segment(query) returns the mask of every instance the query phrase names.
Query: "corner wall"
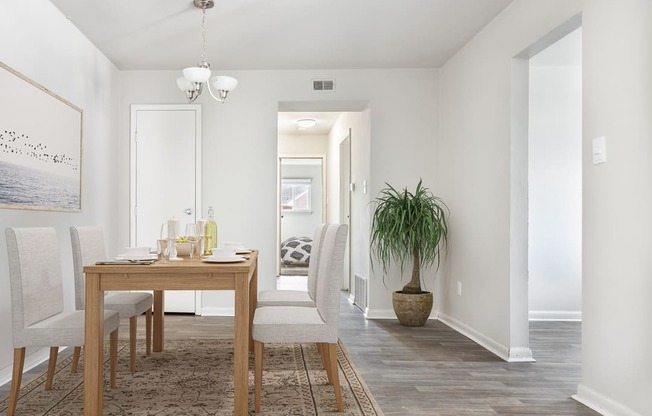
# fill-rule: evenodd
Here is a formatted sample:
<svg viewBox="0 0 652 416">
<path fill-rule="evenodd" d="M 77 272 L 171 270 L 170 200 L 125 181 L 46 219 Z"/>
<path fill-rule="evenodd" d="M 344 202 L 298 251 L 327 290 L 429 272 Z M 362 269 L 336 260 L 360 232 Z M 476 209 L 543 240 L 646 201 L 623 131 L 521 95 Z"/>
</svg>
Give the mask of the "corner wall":
<svg viewBox="0 0 652 416">
<path fill-rule="evenodd" d="M 69 227 L 73 225 L 98 225 L 103 227 L 108 250 L 117 255 L 117 236 L 115 232 L 118 206 L 116 202 L 117 184 L 115 173 L 118 155 L 115 145 L 117 133 L 117 89 L 118 71 L 48 0 L 0 2 L 0 61 L 83 109 L 82 172 L 82 213 L 0 209 L 0 230 L 10 227 L 54 227 L 58 234 L 64 284 L 64 307 L 68 310 L 74 309 L 74 290 L 72 256 Z M 11 332 L 11 305 L 6 243 L 3 232 L 0 238 L 0 334 L 0 385 L 10 380 L 13 351 Z M 28 350 L 26 370 L 34 363 L 47 358 L 48 349 Z"/>
<path fill-rule="evenodd" d="M 581 10 L 579 1 L 555 0 L 540 2 L 515 0 L 442 67 L 440 81 L 440 134 L 438 168 L 441 196 L 450 208 L 450 236 L 447 263 L 442 270 L 440 319 L 479 342 L 504 359 L 508 359 L 514 351 L 529 351 L 527 332 L 527 285 L 521 299 L 511 299 L 513 288 L 523 289 L 523 285 L 513 285 L 512 276 L 522 272 L 512 266 L 510 210 L 512 159 L 512 68 L 514 57 Z M 524 304 L 523 316 L 519 318 L 518 331 L 511 328 L 512 309 Z M 457 295 L 457 281 L 462 283 L 462 296 Z"/>
<path fill-rule="evenodd" d="M 652 56 L 652 2 L 645 0 L 588 0 L 584 2 L 583 23 L 583 80 L 584 84 L 583 165 L 584 190 L 583 207 L 583 311 L 582 379 L 576 398 L 606 415 L 634 416 L 652 415 L 652 357 L 650 350 L 652 339 L 652 198 Z M 592 163 L 592 139 L 606 136 L 607 163 L 596 165 Z"/>
</svg>

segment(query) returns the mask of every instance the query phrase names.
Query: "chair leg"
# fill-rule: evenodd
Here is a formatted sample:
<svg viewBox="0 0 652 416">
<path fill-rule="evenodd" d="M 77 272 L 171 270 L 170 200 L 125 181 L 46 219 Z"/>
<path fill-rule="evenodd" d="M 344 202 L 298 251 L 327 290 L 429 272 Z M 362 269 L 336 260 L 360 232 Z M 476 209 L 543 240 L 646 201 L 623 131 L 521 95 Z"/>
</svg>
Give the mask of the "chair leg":
<svg viewBox="0 0 652 416">
<path fill-rule="evenodd" d="M 339 380 L 339 375 L 337 355 L 337 343 L 331 344 L 325 344 L 326 349 L 327 347 L 329 359 L 334 390 L 336 399 L 338 412 L 343 412 L 344 408 L 340 385 Z"/>
<path fill-rule="evenodd" d="M 255 409 L 255 413 L 260 413 L 261 405 L 262 377 L 263 367 L 263 363 L 264 343 L 254 340 L 254 381 Z"/>
<path fill-rule="evenodd" d="M 136 345 L 137 323 L 137 316 L 133 316 L 129 318 L 129 327 L 130 333 L 129 337 L 130 341 L 130 369 L 131 373 L 135 372 L 136 358 Z"/>
<path fill-rule="evenodd" d="M 327 374 L 328 384 L 332 385 L 333 383 L 331 371 L 331 366 L 329 360 L 329 356 L 327 346 L 327 344 L 323 343 L 317 343 L 317 348 L 320 354 L 322 361 L 323 367 Z"/>
<path fill-rule="evenodd" d="M 149 356 L 151 352 L 152 330 L 152 308 L 149 308 L 146 312 L 146 355 Z"/>
<path fill-rule="evenodd" d="M 50 353 L 48 366 L 47 375 L 45 386 L 45 390 L 50 390 L 52 386 L 53 382 L 54 373 L 56 366 L 58 354 L 58 347 L 50 347 Z"/>
<path fill-rule="evenodd" d="M 74 347 L 73 355 L 73 359 L 71 368 L 71 372 L 72 374 L 76 374 L 78 370 L 79 361 L 82 347 L 81 346 L 78 346 Z"/>
<path fill-rule="evenodd" d="M 7 411 L 7 416 L 14 416 L 17 402 L 19 394 L 24 364 L 25 354 L 26 348 L 25 347 L 21 348 L 14 348 L 13 368 L 12 381 L 8 406 Z"/>
<path fill-rule="evenodd" d="M 117 385 L 116 381 L 117 371 L 117 358 L 118 336 L 118 329 L 116 328 L 110 335 L 110 386 L 113 390 Z"/>
</svg>

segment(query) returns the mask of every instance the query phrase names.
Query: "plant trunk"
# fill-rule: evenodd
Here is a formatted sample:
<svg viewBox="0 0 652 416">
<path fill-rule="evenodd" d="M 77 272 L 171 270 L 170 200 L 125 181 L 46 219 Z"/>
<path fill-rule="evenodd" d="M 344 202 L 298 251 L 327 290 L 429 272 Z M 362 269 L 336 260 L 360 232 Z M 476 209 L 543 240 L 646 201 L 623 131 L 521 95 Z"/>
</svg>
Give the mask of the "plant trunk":
<svg viewBox="0 0 652 416">
<path fill-rule="evenodd" d="M 402 293 L 407 294 L 419 294 L 422 292 L 420 284 L 420 258 L 419 251 L 416 247 L 413 252 L 414 259 L 413 262 L 413 268 L 412 275 L 411 279 L 409 283 L 403 287 Z"/>
</svg>

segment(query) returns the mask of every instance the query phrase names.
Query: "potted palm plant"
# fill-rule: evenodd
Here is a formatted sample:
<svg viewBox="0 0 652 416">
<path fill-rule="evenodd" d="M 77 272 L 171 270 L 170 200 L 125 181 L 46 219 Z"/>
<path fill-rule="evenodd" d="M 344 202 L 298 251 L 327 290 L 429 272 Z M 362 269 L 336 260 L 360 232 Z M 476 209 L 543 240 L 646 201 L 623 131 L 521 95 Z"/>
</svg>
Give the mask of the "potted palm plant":
<svg viewBox="0 0 652 416">
<path fill-rule="evenodd" d="M 440 198 L 433 195 L 429 188 L 423 186 L 420 178 L 414 193 L 408 191 L 407 187 L 400 192 L 388 184 L 374 201 L 375 207 L 372 220 L 371 235 L 371 253 L 383 267 L 383 282 L 393 261 L 398 262 L 402 274 L 410 258 L 412 262 L 412 271 L 411 280 L 399 291 L 394 292 L 392 298 L 394 310 L 401 324 L 408 326 L 423 326 L 431 313 L 433 302 L 433 293 L 422 291 L 421 280 L 421 270 L 436 265 L 435 271 L 439 267 L 441 254 L 446 245 L 448 230 L 446 218 L 449 209 Z"/>
</svg>

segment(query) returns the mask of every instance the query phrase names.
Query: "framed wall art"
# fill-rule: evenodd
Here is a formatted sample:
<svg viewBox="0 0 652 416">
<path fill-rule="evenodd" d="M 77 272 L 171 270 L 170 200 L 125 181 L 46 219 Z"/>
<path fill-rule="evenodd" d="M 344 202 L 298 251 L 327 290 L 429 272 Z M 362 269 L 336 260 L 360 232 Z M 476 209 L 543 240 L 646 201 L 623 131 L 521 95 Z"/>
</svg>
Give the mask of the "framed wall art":
<svg viewBox="0 0 652 416">
<path fill-rule="evenodd" d="M 64 211 L 81 212 L 81 163 L 83 111 L 69 102 L 11 68 L 0 62 L 0 208 Z"/>
</svg>

